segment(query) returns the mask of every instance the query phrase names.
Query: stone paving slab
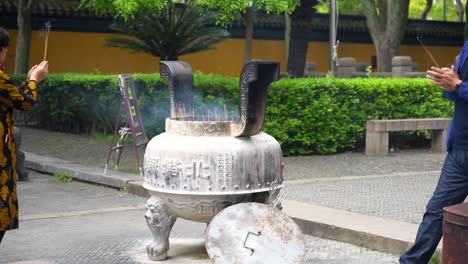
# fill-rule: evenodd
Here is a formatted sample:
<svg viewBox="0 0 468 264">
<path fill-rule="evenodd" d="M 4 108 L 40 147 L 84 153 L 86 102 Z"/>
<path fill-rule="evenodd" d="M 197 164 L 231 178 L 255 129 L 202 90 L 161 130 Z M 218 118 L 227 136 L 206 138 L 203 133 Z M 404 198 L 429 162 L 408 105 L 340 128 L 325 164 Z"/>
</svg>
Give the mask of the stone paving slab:
<svg viewBox="0 0 468 264">
<path fill-rule="evenodd" d="M 376 218 L 369 217 L 364 215 L 354 214 L 344 211 L 335 210 L 334 214 L 328 213 L 324 213 L 324 210 L 317 210 L 318 207 L 314 207 L 309 204 L 304 204 L 296 207 L 294 202 L 285 201 L 284 211 L 295 219 L 305 234 L 311 234 L 325 238 L 357 244 L 364 243 L 370 248 L 389 253 L 396 254 L 408 248 L 415 234 L 416 227 L 412 228 L 406 228 L 405 224 L 398 222 L 394 224 L 394 231 L 406 238 L 400 239 L 388 234 L 380 234 L 374 230 L 370 230 L 365 232 L 360 227 L 354 228 L 351 224 L 355 223 L 352 218 L 360 219 L 357 224 L 366 226 L 374 224 Z M 141 181 L 131 181 L 135 186 L 130 188 L 129 191 L 140 190 L 136 193 L 145 193 Z M 377 221 L 377 225 L 384 229 L 388 226 L 388 221 Z M 336 218 L 342 218 L 347 220 L 351 225 L 346 225 L 336 222 Z M 309 211 L 315 216 L 315 214 L 319 217 L 312 217 L 300 213 L 305 211 Z M 286 199 L 290 199 L 291 195 L 286 190 L 284 193 Z M 325 180 L 325 182 L 331 182 L 334 184 L 333 180 Z M 95 186 L 92 188 L 105 188 L 103 187 Z M 73 183 L 79 185 L 85 183 Z M 298 193 L 295 189 L 292 193 Z M 91 195 L 89 199 L 95 199 Z M 73 200 L 77 197 L 69 197 Z M 336 235 L 341 232 L 344 235 Z M 302 186 L 309 187 L 303 184 L 299 184 Z M 329 232 L 334 229 L 336 232 Z M 363 235 L 363 233 L 368 233 L 368 235 Z M 83 204 L 87 204 L 86 200 Z M 57 206 L 53 206 L 55 209 Z"/>
<path fill-rule="evenodd" d="M 415 173 L 437 171 L 441 170 L 446 154 L 431 151 L 427 149 L 422 149 L 418 150 L 407 150 L 391 152 L 388 156 L 367 156 L 362 153 L 352 153 L 354 152 L 326 155 L 301 156 L 291 157 L 284 157 L 284 169 L 283 173 L 286 180 L 312 179 L 329 178 L 342 178 L 358 176 L 366 176 L 385 175 L 397 173 Z"/>
<path fill-rule="evenodd" d="M 117 263 L 150 263 L 146 257 L 145 244 L 151 240 L 151 234 L 143 218 L 144 210 L 140 208 L 129 208 L 120 211 L 118 205 L 131 205 L 140 201 L 145 202 L 145 198 L 134 196 L 118 190 L 78 182 L 64 183 L 54 182 L 52 177 L 32 171 L 30 182 L 18 182 L 18 186 L 21 216 L 20 229 L 8 231 L 0 247 L 0 263 L 31 264 L 48 264 Z M 381 264 L 388 263 L 397 263 L 398 256 L 373 251 L 366 248 L 335 241 L 306 236 L 306 253 L 304 263 L 330 263 L 334 264 L 365 263 Z M 171 241 L 174 252 L 172 259 L 165 263 L 210 263 L 201 249 L 206 224 L 178 219 L 171 234 Z M 75 204 L 73 200 L 78 200 L 81 196 L 83 203 Z M 55 200 L 54 204 L 46 202 Z M 183 254 L 179 255 L 181 251 L 188 252 Z M 66 208 L 58 210 L 54 207 Z M 94 213 L 82 213 L 92 211 Z"/>
<path fill-rule="evenodd" d="M 349 211 L 408 223 L 419 224 L 425 211 L 425 207 L 435 188 L 440 172 L 435 172 L 431 173 L 416 173 L 404 176 L 388 175 L 381 177 L 358 177 L 346 180 L 338 179 L 324 181 L 292 182 L 287 183 L 283 191 L 283 195 L 288 199 L 316 205 Z"/>
<path fill-rule="evenodd" d="M 401 172 L 390 174 L 359 176 L 351 176 L 335 178 L 318 178 L 306 180 L 286 180 L 285 187 L 282 192 L 286 199 L 293 200 L 339 209 L 411 223 L 419 223 L 424 212 L 425 206 L 435 187 L 440 173 L 439 171 L 429 171 L 427 172 Z M 55 158 L 41 156 L 26 152 L 26 166 L 31 169 L 49 173 L 53 173 L 59 170 L 65 171 L 77 179 L 122 189 L 129 187 L 132 193 L 147 197 L 146 191 L 138 186 L 134 188 L 134 184 L 141 185 L 142 176 L 111 170 L 109 170 L 105 176 L 100 168 L 75 164 L 68 161 Z"/>
<path fill-rule="evenodd" d="M 145 204 L 148 199 L 129 194 L 124 191 L 120 191 L 102 186 L 83 183 L 84 182 L 74 181 L 67 183 L 56 182 L 52 176 L 48 176 L 38 177 L 36 172 L 30 171 L 31 176 L 28 182 L 19 181 L 17 186 L 19 195 L 20 215 L 20 219 L 35 217 L 39 215 L 54 214 L 62 214 L 72 212 L 90 211 L 95 210 L 99 211 L 108 208 L 134 208 Z"/>
<path fill-rule="evenodd" d="M 378 251 L 391 253 L 397 255 L 404 251 L 410 247 L 417 233 L 418 225 L 406 223 L 340 210 L 292 201 L 284 201 L 283 204 L 285 213 L 292 217 L 306 234 L 355 244 L 360 244 Z M 442 245 L 440 243 L 437 254 L 441 254 Z"/>
</svg>

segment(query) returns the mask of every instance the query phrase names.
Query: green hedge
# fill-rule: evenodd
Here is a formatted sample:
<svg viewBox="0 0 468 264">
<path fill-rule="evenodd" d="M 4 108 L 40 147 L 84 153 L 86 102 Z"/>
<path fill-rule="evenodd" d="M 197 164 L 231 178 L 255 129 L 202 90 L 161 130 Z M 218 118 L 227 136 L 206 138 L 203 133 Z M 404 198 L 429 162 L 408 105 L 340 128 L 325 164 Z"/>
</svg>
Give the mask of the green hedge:
<svg viewBox="0 0 468 264">
<path fill-rule="evenodd" d="M 53 130 L 78 133 L 89 133 L 95 131 L 107 133 L 112 133 L 115 123 L 121 99 L 118 83 L 117 75 L 106 75 L 78 74 L 68 73 L 66 74 L 49 74 L 46 80 L 39 84 L 39 99 L 35 106 L 33 112 L 27 117 L 40 120 L 38 127 Z M 167 93 L 166 89 L 163 89 L 164 85 L 156 76 L 144 75 L 137 75 L 135 82 L 137 89 L 137 94 L 143 96 L 139 97 L 140 107 L 146 111 L 155 111 L 155 115 L 158 108 L 148 107 L 150 98 L 165 104 L 166 110 L 168 106 Z M 13 76 L 12 79 L 19 82 L 25 78 L 24 76 Z M 161 115 L 165 115 L 169 111 L 165 110 Z M 153 123 L 148 123 L 150 130 Z M 144 117 L 148 117 L 147 113 Z"/>
<path fill-rule="evenodd" d="M 432 85 L 425 79 L 381 78 L 356 79 L 314 78 L 282 79 L 272 84 L 269 90 L 264 131 L 272 135 L 281 143 L 284 155 L 313 154 L 325 154 L 356 149 L 363 140 L 366 120 L 379 119 L 450 117 L 453 110 L 453 104 L 444 99 L 441 88 Z M 39 120 L 38 127 L 53 130 L 78 133 L 102 132 L 110 134 L 113 130 L 121 98 L 116 75 L 51 74 L 39 87 L 39 101 L 33 112 L 27 115 Z M 237 110 L 239 98 L 239 80 L 235 78 L 201 74 L 197 73 L 194 77 L 195 81 L 195 95 L 194 100 L 197 114 L 208 115 L 223 113 L 223 106 L 227 105 L 231 116 Z M 169 103 L 167 83 L 159 78 L 159 74 L 134 74 L 134 78 L 139 104 L 147 134 L 151 137 L 164 131 L 164 120 L 169 114 Z M 20 82 L 25 76 L 14 76 L 13 79 Z"/>
<path fill-rule="evenodd" d="M 445 99 L 441 88 L 432 85 L 425 79 L 381 78 L 357 79 L 308 78 L 306 79 L 282 79 L 272 85 L 269 94 L 265 131 L 274 136 L 281 144 L 284 152 L 291 155 L 316 153 L 325 154 L 356 149 L 358 141 L 364 139 L 366 120 L 377 119 L 423 118 L 442 117 L 449 117 L 454 109 L 452 103 Z"/>
</svg>

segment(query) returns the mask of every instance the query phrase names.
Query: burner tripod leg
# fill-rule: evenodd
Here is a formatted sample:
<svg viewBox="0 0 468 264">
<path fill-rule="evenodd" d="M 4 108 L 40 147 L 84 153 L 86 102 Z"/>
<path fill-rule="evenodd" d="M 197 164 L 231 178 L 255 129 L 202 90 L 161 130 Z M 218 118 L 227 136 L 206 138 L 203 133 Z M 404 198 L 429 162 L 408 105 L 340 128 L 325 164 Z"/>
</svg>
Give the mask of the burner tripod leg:
<svg viewBox="0 0 468 264">
<path fill-rule="evenodd" d="M 147 252 L 150 259 L 156 261 L 161 260 L 165 260 L 167 257 L 167 253 L 169 249 L 169 236 L 172 229 L 177 218 L 176 216 L 164 202 L 158 197 L 152 196 L 148 201 L 146 207 L 146 211 L 145 216 L 147 224 L 153 235 L 154 239 L 151 243 L 147 245 Z"/>
</svg>

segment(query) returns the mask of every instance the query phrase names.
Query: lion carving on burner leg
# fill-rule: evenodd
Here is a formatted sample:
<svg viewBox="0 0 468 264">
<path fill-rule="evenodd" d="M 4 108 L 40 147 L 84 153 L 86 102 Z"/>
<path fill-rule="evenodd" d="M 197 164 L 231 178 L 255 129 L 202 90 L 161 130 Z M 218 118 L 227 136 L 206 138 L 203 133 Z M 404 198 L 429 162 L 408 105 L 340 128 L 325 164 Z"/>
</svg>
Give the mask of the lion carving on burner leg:
<svg viewBox="0 0 468 264">
<path fill-rule="evenodd" d="M 147 245 L 147 252 L 150 259 L 155 261 L 164 260 L 167 258 L 167 253 L 169 249 L 169 236 L 177 217 L 170 209 L 160 198 L 152 196 L 148 201 L 146 205 L 146 211 L 145 216 L 147 224 L 153 235 L 154 239 L 151 243 Z"/>
</svg>

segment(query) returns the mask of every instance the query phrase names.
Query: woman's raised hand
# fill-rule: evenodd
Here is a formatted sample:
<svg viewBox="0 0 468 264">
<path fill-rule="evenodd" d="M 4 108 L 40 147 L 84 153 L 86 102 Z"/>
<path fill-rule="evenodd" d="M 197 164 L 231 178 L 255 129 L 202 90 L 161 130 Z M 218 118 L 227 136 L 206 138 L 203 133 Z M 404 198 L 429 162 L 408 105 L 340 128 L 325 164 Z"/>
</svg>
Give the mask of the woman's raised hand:
<svg viewBox="0 0 468 264">
<path fill-rule="evenodd" d="M 38 65 L 36 65 L 31 68 L 28 74 L 28 79 L 32 81 L 36 81 L 38 83 L 40 82 L 47 76 L 48 72 L 48 61 L 43 61 Z"/>
</svg>

